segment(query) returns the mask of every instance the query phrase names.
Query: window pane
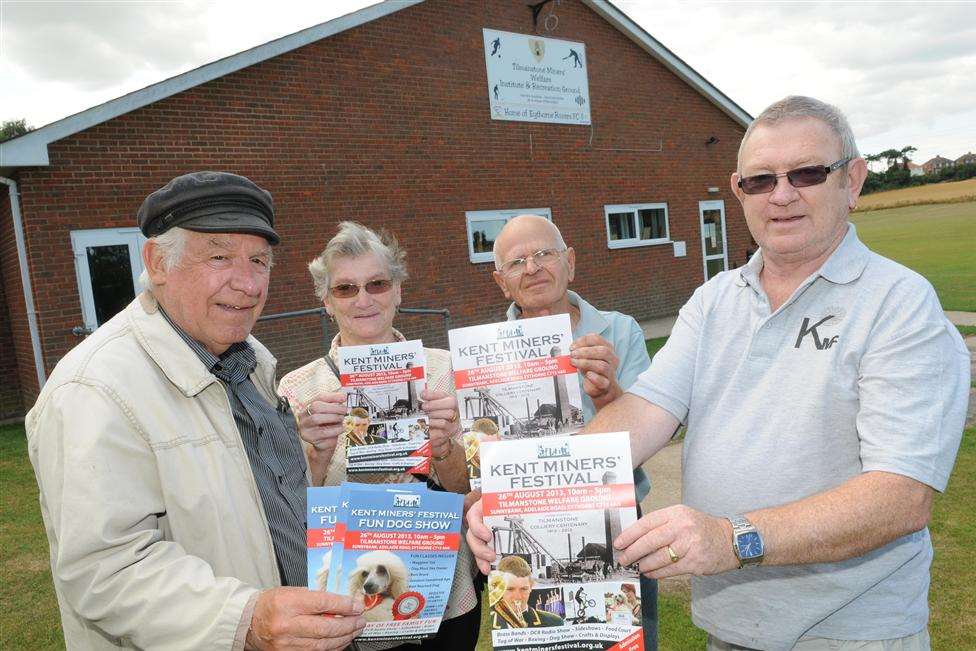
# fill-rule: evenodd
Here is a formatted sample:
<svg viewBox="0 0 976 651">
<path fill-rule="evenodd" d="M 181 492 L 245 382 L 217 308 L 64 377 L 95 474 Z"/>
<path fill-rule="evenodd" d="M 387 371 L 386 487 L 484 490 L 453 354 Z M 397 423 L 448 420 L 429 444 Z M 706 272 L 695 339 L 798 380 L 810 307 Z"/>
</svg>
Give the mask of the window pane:
<svg viewBox="0 0 976 651">
<path fill-rule="evenodd" d="M 134 297 L 130 259 L 128 246 L 123 244 L 105 246 L 87 247 L 87 255 L 96 314 L 97 324 L 102 325 L 125 307 Z"/>
<path fill-rule="evenodd" d="M 705 255 L 720 255 L 724 253 L 724 244 L 722 240 L 722 210 L 710 209 L 702 211 L 703 232 L 705 251 Z"/>
<path fill-rule="evenodd" d="M 499 219 L 497 220 L 484 220 L 472 221 L 472 250 L 476 253 L 491 253 L 495 239 L 506 223 L 506 219 Z"/>
<path fill-rule="evenodd" d="M 726 270 L 725 267 L 725 262 L 723 258 L 714 258 L 716 259 L 706 260 L 707 275 L 706 280 L 710 279 L 719 273 Z"/>
<path fill-rule="evenodd" d="M 608 218 L 610 233 L 610 240 L 634 239 L 635 235 L 634 218 L 634 213 L 626 212 L 620 213 L 610 213 Z"/>
<path fill-rule="evenodd" d="M 666 218 L 666 212 L 664 208 L 652 208 L 638 210 L 640 216 L 641 228 L 641 239 L 647 240 L 654 239 L 664 239 L 667 237 Z"/>
</svg>

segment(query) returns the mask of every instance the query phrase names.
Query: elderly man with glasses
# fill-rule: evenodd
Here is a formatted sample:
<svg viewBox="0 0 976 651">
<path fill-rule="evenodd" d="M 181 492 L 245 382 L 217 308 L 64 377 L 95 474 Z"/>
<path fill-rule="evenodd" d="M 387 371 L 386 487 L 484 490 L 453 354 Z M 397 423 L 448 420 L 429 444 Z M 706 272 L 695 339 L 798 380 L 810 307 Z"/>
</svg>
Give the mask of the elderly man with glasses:
<svg viewBox="0 0 976 651">
<path fill-rule="evenodd" d="M 575 253 L 572 247 L 567 247 L 558 228 L 543 216 L 522 215 L 509 220 L 494 242 L 495 271 L 494 279 L 506 297 L 513 301 L 507 312 L 508 320 L 566 313 L 570 316 L 574 341 L 571 347 L 572 362 L 579 370 L 585 420 L 589 421 L 599 409 L 624 393 L 650 364 L 642 330 L 633 317 L 614 311 L 599 310 L 567 287 L 575 275 Z M 645 651 L 657 649 L 657 581 L 642 579 L 641 588 L 644 612 Z M 638 468 L 635 473 L 638 496 L 642 499 L 650 492 L 650 484 L 644 472 Z"/>
<path fill-rule="evenodd" d="M 642 462 L 666 444 L 681 421 L 687 423 L 683 462 L 683 504 L 647 514 L 614 541 L 623 563 L 638 562 L 642 573 L 656 578 L 692 574 L 692 620 L 709 634 L 708 649 L 889 650 L 928 649 L 928 591 L 933 550 L 927 526 L 935 493 L 946 488 L 961 437 L 970 385 L 969 355 L 957 330 L 947 321 L 931 285 L 918 274 L 867 249 L 848 220 L 867 174 L 847 121 L 838 109 L 812 98 L 788 97 L 768 107 L 746 130 L 731 181 L 759 250 L 744 267 L 720 274 L 699 288 L 682 309 L 669 341 L 627 394 L 600 410 L 587 432 L 630 430 L 635 462 Z M 472 546 L 483 570 L 492 557 L 477 503 L 469 512 Z"/>
</svg>

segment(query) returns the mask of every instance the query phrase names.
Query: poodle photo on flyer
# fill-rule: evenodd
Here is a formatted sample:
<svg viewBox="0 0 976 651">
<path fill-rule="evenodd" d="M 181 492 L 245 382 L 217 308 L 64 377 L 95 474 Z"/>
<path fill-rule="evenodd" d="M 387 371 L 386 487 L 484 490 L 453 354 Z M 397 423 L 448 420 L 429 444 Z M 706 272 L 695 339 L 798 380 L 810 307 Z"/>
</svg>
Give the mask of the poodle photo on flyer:
<svg viewBox="0 0 976 651">
<path fill-rule="evenodd" d="M 408 590 L 410 576 L 407 567 L 397 555 L 388 551 L 377 550 L 369 552 L 357 558 L 355 568 L 350 572 L 348 591 L 353 598 L 363 600 L 365 608 L 364 617 L 367 622 L 389 621 L 393 620 L 393 604 L 396 599 Z"/>
</svg>

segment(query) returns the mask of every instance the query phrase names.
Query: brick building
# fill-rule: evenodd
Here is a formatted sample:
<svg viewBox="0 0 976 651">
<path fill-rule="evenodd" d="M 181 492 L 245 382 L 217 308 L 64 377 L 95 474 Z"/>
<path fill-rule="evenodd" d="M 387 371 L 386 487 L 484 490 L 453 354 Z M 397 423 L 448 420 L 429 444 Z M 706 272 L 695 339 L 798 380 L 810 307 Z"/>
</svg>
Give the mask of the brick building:
<svg viewBox="0 0 976 651">
<path fill-rule="evenodd" d="M 0 201 L 0 417 L 24 412 L 31 405 L 47 373 L 88 328 L 96 327 L 132 297 L 141 263 L 134 217 L 143 197 L 181 172 L 215 168 L 247 175 L 275 195 L 280 244 L 265 314 L 317 307 L 305 265 L 320 250 L 342 218 L 391 229 L 406 245 L 411 276 L 404 286 L 404 307 L 449 308 L 453 326 L 503 319 L 505 303 L 491 279 L 490 238 L 507 217 L 527 208 L 548 214 L 577 251 L 577 279 L 573 287 L 594 304 L 645 318 L 674 313 L 707 276 L 743 263 L 750 240 L 740 207 L 728 187 L 737 147 L 750 116 L 607 1 L 567 0 L 553 7 L 559 22 L 540 16 L 537 27 L 524 0 L 429 0 L 380 4 L 207 65 L 72 116 L 0 145 L 0 175 L 17 190 Z M 590 124 L 559 124 L 491 119 L 483 28 L 585 44 Z M 278 355 L 282 373 L 321 353 L 322 329 L 317 316 L 260 323 L 255 333 Z M 442 323 L 429 317 L 400 316 L 396 326 L 434 345 L 445 346 Z"/>
<path fill-rule="evenodd" d="M 926 175 L 954 165 L 954 161 L 950 159 L 937 155 L 921 165 Z"/>
</svg>

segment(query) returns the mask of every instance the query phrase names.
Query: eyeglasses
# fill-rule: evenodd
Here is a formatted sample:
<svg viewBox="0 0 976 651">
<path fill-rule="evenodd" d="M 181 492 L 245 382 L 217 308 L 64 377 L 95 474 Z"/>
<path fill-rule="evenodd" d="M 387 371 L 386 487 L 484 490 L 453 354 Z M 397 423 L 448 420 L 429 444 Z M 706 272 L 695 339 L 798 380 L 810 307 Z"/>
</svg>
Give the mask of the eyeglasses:
<svg viewBox="0 0 976 651">
<path fill-rule="evenodd" d="M 773 191 L 777 183 L 777 179 L 785 176 L 791 185 L 796 188 L 808 187 L 824 183 L 830 173 L 842 167 L 852 160 L 852 157 L 847 157 L 827 166 L 808 166 L 795 169 L 779 174 L 760 174 L 739 179 L 738 185 L 745 194 L 761 194 Z"/>
<path fill-rule="evenodd" d="M 330 287 L 329 292 L 332 295 L 339 298 L 351 298 L 359 295 L 361 289 L 365 289 L 368 294 L 373 295 L 383 294 L 391 289 L 393 284 L 392 280 L 386 279 L 377 279 L 369 281 L 362 285 L 347 283 L 343 283 Z"/>
<path fill-rule="evenodd" d="M 501 265 L 500 272 L 507 277 L 517 277 L 523 274 L 530 259 L 537 267 L 550 267 L 559 261 L 562 250 L 553 248 L 539 250 L 527 256 L 513 259 Z"/>
</svg>

